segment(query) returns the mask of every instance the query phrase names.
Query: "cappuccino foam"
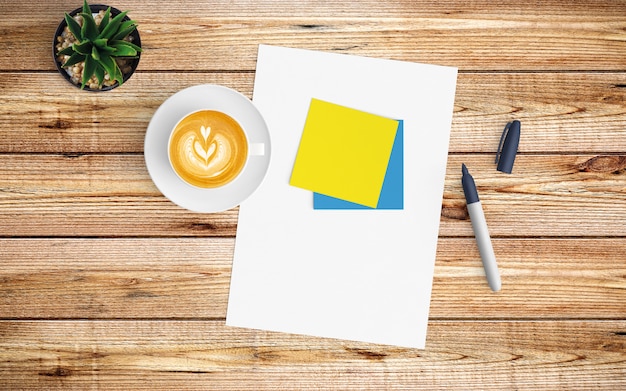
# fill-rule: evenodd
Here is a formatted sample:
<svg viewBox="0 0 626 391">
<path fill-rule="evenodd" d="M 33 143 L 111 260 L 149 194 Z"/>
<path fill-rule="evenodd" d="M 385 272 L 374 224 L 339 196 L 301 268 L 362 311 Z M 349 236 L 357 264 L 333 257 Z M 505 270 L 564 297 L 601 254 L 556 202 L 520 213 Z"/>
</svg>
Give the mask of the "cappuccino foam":
<svg viewBox="0 0 626 391">
<path fill-rule="evenodd" d="M 177 124 L 171 135 L 169 145 L 169 157 L 171 165 L 180 178 L 192 185 L 202 188 L 213 188 L 225 185 L 237 177 L 245 165 L 248 153 L 248 143 L 244 131 L 236 120 L 224 113 L 212 110 L 203 110 L 188 115 Z"/>
</svg>

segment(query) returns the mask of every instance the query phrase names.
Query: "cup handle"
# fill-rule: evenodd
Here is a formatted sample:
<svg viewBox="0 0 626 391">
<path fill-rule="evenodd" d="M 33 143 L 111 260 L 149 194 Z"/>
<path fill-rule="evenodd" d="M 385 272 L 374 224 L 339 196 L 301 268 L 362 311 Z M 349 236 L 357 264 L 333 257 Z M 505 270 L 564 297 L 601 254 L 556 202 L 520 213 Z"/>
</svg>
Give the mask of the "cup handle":
<svg viewBox="0 0 626 391">
<path fill-rule="evenodd" d="M 265 154 L 265 144 L 263 143 L 250 143 L 249 146 L 249 155 L 256 156 L 264 156 Z"/>
</svg>

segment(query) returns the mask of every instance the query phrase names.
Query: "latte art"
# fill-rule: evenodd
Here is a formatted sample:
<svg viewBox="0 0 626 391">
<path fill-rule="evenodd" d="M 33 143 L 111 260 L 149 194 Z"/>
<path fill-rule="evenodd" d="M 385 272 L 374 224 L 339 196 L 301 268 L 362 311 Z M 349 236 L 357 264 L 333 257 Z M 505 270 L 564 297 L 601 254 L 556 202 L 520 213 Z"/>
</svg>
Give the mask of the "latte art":
<svg viewBox="0 0 626 391">
<path fill-rule="evenodd" d="M 244 166 L 248 155 L 248 143 L 244 132 L 240 125 L 231 117 L 221 112 L 210 110 L 203 110 L 191 114 L 184 118 L 177 124 L 170 137 L 169 150 L 169 156 L 172 166 L 181 179 L 192 185 L 203 188 L 212 188 L 221 186 L 230 182 L 240 173 Z"/>
</svg>

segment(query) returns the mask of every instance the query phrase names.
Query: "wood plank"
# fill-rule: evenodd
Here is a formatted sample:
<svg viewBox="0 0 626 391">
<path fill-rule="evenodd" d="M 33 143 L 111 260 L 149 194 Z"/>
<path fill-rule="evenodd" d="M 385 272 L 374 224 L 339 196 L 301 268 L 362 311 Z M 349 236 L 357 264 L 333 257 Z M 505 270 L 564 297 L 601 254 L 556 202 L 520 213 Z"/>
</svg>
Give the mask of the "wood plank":
<svg viewBox="0 0 626 391">
<path fill-rule="evenodd" d="M 520 152 L 593 153 L 626 152 L 626 73 L 568 73 L 562 74 L 526 73 L 459 74 L 456 93 L 450 147 L 451 152 L 496 152 L 504 124 L 514 119 L 521 120 L 522 134 L 520 142 Z"/>
<path fill-rule="evenodd" d="M 357 0 L 350 2 L 338 2 L 331 0 L 300 1 L 296 0 L 283 0 L 278 3 L 274 0 L 237 1 L 227 0 L 178 0 L 174 2 L 155 3 L 148 0 L 119 0 L 115 2 L 117 8 L 134 12 L 147 13 L 163 17 L 179 17 L 187 15 L 204 15 L 218 17 L 274 17 L 279 16 L 324 18 L 334 14 L 350 17 L 364 17 L 376 15 L 383 17 L 417 17 L 427 15 L 484 15 L 490 19 L 494 18 L 523 20 L 535 18 L 542 15 L 554 15 L 572 17 L 611 17 L 623 10 L 624 0 L 597 0 L 591 3 L 584 0 L 570 0 L 566 6 L 560 0 L 546 0 L 537 4 L 519 3 L 512 1 L 502 2 L 495 4 L 489 0 L 474 0 L 470 3 L 453 0 L 443 0 L 436 3 L 423 0 L 416 0 L 409 3 L 401 0 L 392 0 L 385 2 L 374 0 Z M 44 13 L 36 3 L 24 3 L 17 7 L 4 3 L 0 3 L 0 8 L 8 20 L 15 21 L 24 16 L 58 14 L 77 7 L 64 0 L 50 0 L 47 4 L 50 13 Z"/>
<path fill-rule="evenodd" d="M 626 207 L 624 180 L 626 173 L 626 155 L 597 155 L 593 156 L 559 155 L 517 155 L 512 175 L 496 171 L 493 155 L 451 155 L 448 160 L 440 231 L 440 235 L 462 235 L 473 236 L 461 184 L 461 164 L 465 163 L 474 177 L 492 236 L 623 236 L 626 217 L 622 212 Z"/>
<path fill-rule="evenodd" d="M 207 318 L 224 317 L 230 280 L 234 240 L 230 238 L 191 239 L 183 238 L 133 239 L 0 239 L 2 272 L 0 270 L 0 318 Z"/>
<path fill-rule="evenodd" d="M 495 152 L 502 129 L 507 122 L 516 118 L 522 121 L 522 137 L 520 147 L 521 152 L 568 153 L 610 152 L 621 153 L 626 149 L 626 73 L 461 73 L 458 77 L 450 146 L 450 152 Z M 77 91 L 58 75 L 43 73 L 0 73 L 0 152 L 77 153 L 90 152 L 118 153 L 143 152 L 144 135 L 151 117 L 159 106 L 172 94 L 189 86 L 205 83 L 221 84 L 238 90 L 248 97 L 252 96 L 254 73 L 146 73 L 136 74 L 123 86 L 110 92 L 98 94 Z M 49 90 L 41 91 L 41 85 L 52 86 Z"/>
<path fill-rule="evenodd" d="M 218 214 L 193 213 L 179 207 L 162 196 L 148 175 L 142 155 L 0 155 L 0 236 L 211 236 L 234 236 L 238 213 L 237 208 Z"/>
<path fill-rule="evenodd" d="M 234 236 L 239 209 L 215 214 L 191 213 L 173 204 L 159 193 L 148 175 L 142 155 L 56 155 L 0 154 L 0 236 Z M 462 161 L 467 164 L 476 181 L 492 235 L 525 237 L 540 236 L 623 236 L 626 223 L 626 189 L 623 184 L 626 173 L 626 155 L 518 155 L 512 175 L 496 172 L 492 154 L 463 154 L 449 156 L 444 194 L 440 236 L 473 236 L 460 183 L 460 169 Z"/>
<path fill-rule="evenodd" d="M 23 73 L 0 74 L 0 148 L 0 152 L 48 152 L 71 153 L 94 152 L 142 153 L 145 133 L 151 118 L 160 105 L 173 94 L 190 86 L 207 83 L 223 85 L 237 90 L 250 97 L 252 93 L 253 75 L 232 73 L 176 73 L 172 74 L 152 73 L 135 75 L 121 87 L 105 93 L 93 93 L 77 90 L 57 74 Z M 42 91 L 43 84 L 51 87 Z"/>
<path fill-rule="evenodd" d="M 443 389 L 524 390 L 547 389 L 623 389 L 626 385 L 626 321 L 566 321 L 520 322 L 430 321 L 426 351 L 225 327 L 222 322 L 206 321 L 56 321 L 41 322 L 0 321 L 0 366 L 5 387 L 24 389 L 80 389 L 106 387 L 140 390 L 151 389 L 261 390 L 318 388 L 325 389 Z"/>
<path fill-rule="evenodd" d="M 186 0 L 164 5 L 148 1 L 118 1 L 115 7 L 132 10 L 130 15 L 138 22 L 145 51 L 140 64 L 140 70 L 254 70 L 257 45 L 261 43 L 314 49 L 457 66 L 467 70 L 624 70 L 626 63 L 623 53 L 626 49 L 623 26 L 626 19 L 624 1 L 602 0 L 583 5 L 579 0 L 573 6 L 556 1 L 494 5 L 483 0 L 474 4 L 416 2 L 378 2 L 370 0 L 359 2 L 304 2 L 292 0 L 285 2 L 222 2 Z M 14 61 L 12 55 L 0 58 L 0 70 L 54 70 L 51 54 L 52 36 L 64 12 L 76 7 L 60 0 L 48 2 L 45 7 L 29 6 L 12 7 L 10 3 L 1 4 L 0 12 L 4 17 L 0 26 L 0 52 L 9 53 L 20 52 L 20 61 Z"/>
<path fill-rule="evenodd" d="M 496 294 L 490 291 L 474 238 L 439 238 L 430 311 L 431 318 L 460 318 L 467 319 L 478 318 L 493 319 L 520 318 L 587 318 L 624 319 L 626 298 L 626 239 L 579 239 L 527 239 L 505 238 L 492 239 L 503 284 L 502 290 Z"/>
<path fill-rule="evenodd" d="M 69 318 L 116 319 L 181 318 L 224 319 L 226 314 L 234 242 L 234 238 L 220 238 L 72 239 L 0 239 L 0 265 L 0 319 L 48 319 Z M 498 238 L 493 241 L 503 281 L 503 290 L 497 294 L 492 293 L 487 284 L 474 238 L 439 238 L 430 311 L 430 319 L 532 319 L 536 318 L 623 319 L 626 298 L 626 239 L 528 239 Z"/>
</svg>

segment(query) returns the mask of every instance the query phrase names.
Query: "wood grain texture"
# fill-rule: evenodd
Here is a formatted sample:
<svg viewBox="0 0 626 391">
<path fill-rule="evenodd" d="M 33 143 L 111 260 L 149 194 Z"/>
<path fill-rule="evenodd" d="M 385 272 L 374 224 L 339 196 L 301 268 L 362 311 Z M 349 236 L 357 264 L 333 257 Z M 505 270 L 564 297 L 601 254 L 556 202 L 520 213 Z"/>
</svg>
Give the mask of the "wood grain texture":
<svg viewBox="0 0 626 391">
<path fill-rule="evenodd" d="M 602 155 L 588 156 L 566 155 L 517 155 L 512 175 L 496 171 L 493 154 L 479 156 L 467 155 L 451 155 L 448 160 L 440 231 L 440 235 L 474 235 L 469 222 L 460 180 L 462 162 L 466 164 L 475 180 L 491 235 L 496 236 L 623 236 L 626 217 L 620 212 L 626 205 L 626 155 Z M 459 225 L 459 220 L 466 222 Z"/>
<path fill-rule="evenodd" d="M 23 155 L 0 155 L 0 220 L 5 224 L 0 230 L 2 236 L 226 236 L 233 236 L 236 229 L 238 208 L 216 214 L 206 214 L 192 213 L 174 204 L 161 195 L 147 173 L 142 155 Z"/>
<path fill-rule="evenodd" d="M 426 1 L 377 2 L 372 0 L 339 3 L 290 1 L 272 2 L 202 2 L 187 0 L 161 4 L 144 1 L 116 1 L 116 8 L 133 10 L 130 15 L 138 22 L 144 48 L 140 65 L 140 70 L 254 70 L 257 44 L 261 43 L 313 49 L 456 66 L 468 70 L 621 70 L 625 68 L 626 33 L 623 29 L 626 18 L 624 1 L 606 0 L 591 3 L 576 1 L 572 7 L 559 5 L 557 0 L 546 2 L 512 2 L 493 4 L 484 1 L 473 3 L 444 2 L 435 6 Z M 54 70 L 51 54 L 52 36 L 65 11 L 75 8 L 81 3 L 56 0 L 47 3 L 45 7 L 12 7 L 7 1 L 0 5 L 0 14 L 4 15 L 0 33 L 10 36 L 0 46 L 2 52 L 20 51 L 20 61 L 12 61 L 10 57 L 0 57 L 0 70 Z M 194 47 L 191 51 L 180 49 Z"/>
<path fill-rule="evenodd" d="M 160 73 L 136 74 L 122 86 L 107 93 L 81 93 L 57 74 L 27 73 L 0 73 L 0 152 L 50 152 L 75 153 L 98 152 L 142 153 L 145 133 L 151 118 L 160 105 L 175 92 L 194 85 L 207 83 L 224 85 L 251 96 L 254 75 L 248 73 L 206 74 L 186 73 L 164 74 Z M 50 85 L 50 90 L 41 91 L 41 85 Z"/>
<path fill-rule="evenodd" d="M 11 319 L 59 318 L 126 319 L 154 319 L 175 318 L 224 319 L 226 314 L 234 238 L 69 239 L 0 239 L 3 257 L 0 273 L 0 318 Z M 474 238 L 440 238 L 438 246 L 430 314 L 431 319 L 511 319 L 542 318 L 623 319 L 626 284 L 626 239 L 532 239 L 500 238 L 493 241 L 505 289 L 496 295 L 489 290 Z"/>
<path fill-rule="evenodd" d="M 150 389 L 261 390 L 294 389 L 440 389 L 524 390 L 543 389 L 559 390 L 618 389 L 626 385 L 626 374 L 623 370 L 626 360 L 626 321 L 566 321 L 512 322 L 430 321 L 426 350 L 422 351 L 343 341 L 313 338 L 226 327 L 220 321 L 19 321 L 0 322 L 0 369 L 8 375 L 2 378 L 7 387 L 25 389 L 81 389 L 107 387 L 139 390 Z"/>
<path fill-rule="evenodd" d="M 65 82 L 55 71 L 51 50 L 52 35 L 64 12 L 81 6 L 81 0 L 52 0 L 42 3 L 0 1 L 0 105 L 0 390 L 94 389 L 173 390 L 409 389 L 414 390 L 626 390 L 626 51 L 626 0 L 516 1 L 336 0 L 177 0 L 173 1 L 117 0 L 113 5 L 138 20 L 144 51 L 137 73 L 122 87 L 103 94 L 82 93 Z M 419 350 L 226 327 L 224 323 L 239 209 L 209 215 L 186 212 L 161 195 L 148 176 L 143 159 L 144 134 L 154 112 L 170 95 L 186 87 L 203 83 L 226 85 L 252 98 L 258 44 L 268 44 L 453 66 L 459 69 L 431 303 L 426 350 Z M 460 163 L 467 164 L 477 183 L 502 276 L 503 290 L 497 294 L 488 290 L 460 185 Z M 493 160 L 503 126 L 513 118 L 523 121 L 519 152 L 512 175 L 496 172 Z"/>
<path fill-rule="evenodd" d="M 234 238 L 190 239 L 186 238 L 132 239 L 72 239 L 1 239 L 0 243 L 3 253 L 3 267 L 0 273 L 0 318 L 224 318 L 225 314 L 234 245 Z"/>
<path fill-rule="evenodd" d="M 42 155 L 0 154 L 0 236 L 226 236 L 235 236 L 238 208 L 223 213 L 209 214 L 191 213 L 177 206 L 162 196 L 151 181 L 141 155 Z M 449 156 L 444 194 L 440 236 L 473 236 L 460 183 L 460 169 L 462 161 L 468 166 L 476 181 L 487 220 L 493 222 L 489 230 L 493 236 L 623 236 L 626 223 L 626 155 L 585 156 L 569 155 L 519 155 L 512 175 L 496 172 L 493 155 L 464 154 Z"/>
<path fill-rule="evenodd" d="M 626 75 L 622 73 L 460 73 L 458 80 L 449 152 L 495 152 L 503 126 L 513 118 L 522 121 L 520 152 L 566 153 L 595 151 L 618 153 L 626 151 Z M 143 153 L 144 135 L 153 114 L 168 97 L 184 88 L 203 83 L 221 84 L 237 90 L 251 98 L 255 73 L 176 73 L 140 73 L 135 75 L 123 86 L 105 94 L 79 93 L 58 75 L 43 73 L 0 73 L 0 152 L 75 153 Z M 40 85 L 51 85 L 50 91 L 41 91 Z M 73 98 L 67 99 L 66 93 L 71 93 Z"/>
</svg>

